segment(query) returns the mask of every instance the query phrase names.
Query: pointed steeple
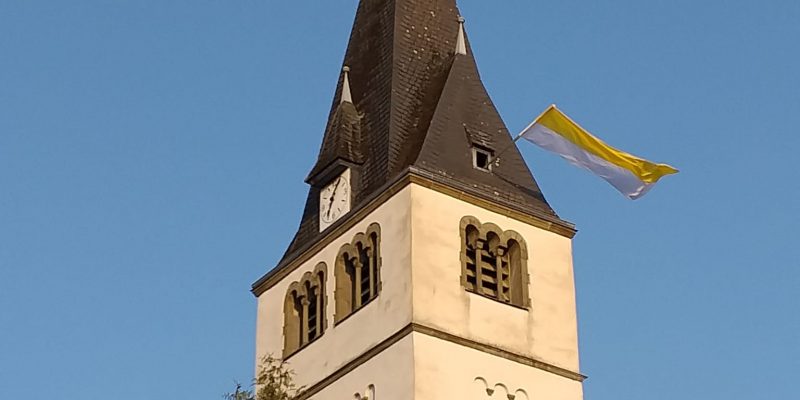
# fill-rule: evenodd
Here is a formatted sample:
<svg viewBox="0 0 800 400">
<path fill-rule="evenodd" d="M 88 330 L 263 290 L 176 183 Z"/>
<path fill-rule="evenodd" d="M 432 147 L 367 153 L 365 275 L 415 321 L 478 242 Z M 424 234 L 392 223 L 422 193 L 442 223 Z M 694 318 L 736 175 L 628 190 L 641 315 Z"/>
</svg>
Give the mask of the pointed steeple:
<svg viewBox="0 0 800 400">
<path fill-rule="evenodd" d="M 465 21 L 464 17 L 459 16 L 458 19 L 459 25 L 459 29 L 456 46 L 456 55 L 467 55 L 466 38 L 464 25 Z"/>
<path fill-rule="evenodd" d="M 349 80 L 349 72 L 350 70 L 348 66 L 344 66 L 343 69 L 343 85 L 341 99 L 341 103 L 353 103 Z"/>
<path fill-rule="evenodd" d="M 353 102 L 350 86 L 349 77 L 350 68 L 345 65 L 342 69 L 340 100 L 332 115 L 325 133 L 317 163 L 308 176 L 307 182 L 315 184 L 319 175 L 337 162 L 355 164 L 361 164 L 363 160 L 363 146 L 361 134 L 361 118 Z"/>
<path fill-rule="evenodd" d="M 545 200 L 535 180 L 512 141 L 511 136 L 482 84 L 461 17 L 454 0 L 360 0 L 344 61 L 345 66 L 337 87 L 319 157 L 308 178 L 312 185 L 300 229 L 281 263 L 290 261 L 321 236 L 318 225 L 318 193 L 332 169 L 342 165 L 355 169 L 358 179 L 352 182 L 353 208 L 357 209 L 383 189 L 387 183 L 412 174 L 553 223 L 570 225 L 561 221 Z M 502 162 L 487 171 L 474 168 L 475 149 L 489 154 L 506 149 Z"/>
</svg>

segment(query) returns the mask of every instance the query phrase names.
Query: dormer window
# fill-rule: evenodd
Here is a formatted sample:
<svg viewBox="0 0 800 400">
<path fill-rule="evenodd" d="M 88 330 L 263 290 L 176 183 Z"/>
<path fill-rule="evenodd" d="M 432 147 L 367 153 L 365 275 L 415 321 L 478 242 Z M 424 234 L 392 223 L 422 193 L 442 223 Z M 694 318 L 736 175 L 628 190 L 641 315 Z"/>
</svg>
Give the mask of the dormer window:
<svg viewBox="0 0 800 400">
<path fill-rule="evenodd" d="M 492 172 L 493 151 L 485 148 L 473 147 L 473 167 L 480 170 L 487 172 Z"/>
</svg>

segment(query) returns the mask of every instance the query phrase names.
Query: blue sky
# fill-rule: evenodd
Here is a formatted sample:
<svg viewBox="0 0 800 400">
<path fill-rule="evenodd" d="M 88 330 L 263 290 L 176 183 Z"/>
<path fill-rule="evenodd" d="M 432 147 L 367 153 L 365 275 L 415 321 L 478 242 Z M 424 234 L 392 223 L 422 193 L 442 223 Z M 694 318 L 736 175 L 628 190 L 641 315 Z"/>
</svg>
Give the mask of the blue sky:
<svg viewBox="0 0 800 400">
<path fill-rule="evenodd" d="M 248 380 L 253 366 L 255 301 L 248 291 L 250 283 L 276 264 L 297 226 L 306 191 L 303 180 L 316 158 L 357 1 L 156 0 L 1 0 L 0 5 L 0 398 L 84 399 L 219 398 L 235 379 Z M 575 260 L 586 398 L 595 400 L 756 399 L 796 398 L 794 376 L 800 367 L 799 318 L 800 248 L 797 244 L 800 187 L 795 176 L 800 120 L 800 2 L 789 0 L 733 0 L 495 1 L 461 0 L 461 7 L 486 85 L 512 132 L 521 129 L 552 101 L 610 144 L 681 169 L 637 203 L 626 200 L 604 182 L 526 143 L 522 150 L 551 204 L 562 217 L 577 224 Z"/>
</svg>

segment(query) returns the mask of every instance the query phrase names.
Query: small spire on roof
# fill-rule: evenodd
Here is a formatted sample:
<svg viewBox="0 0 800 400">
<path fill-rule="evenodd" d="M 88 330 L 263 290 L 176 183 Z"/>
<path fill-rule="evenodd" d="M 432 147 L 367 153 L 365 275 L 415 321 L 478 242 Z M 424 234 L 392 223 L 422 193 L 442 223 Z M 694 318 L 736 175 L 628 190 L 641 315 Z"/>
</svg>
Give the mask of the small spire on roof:
<svg viewBox="0 0 800 400">
<path fill-rule="evenodd" d="M 459 25 L 459 29 L 456 47 L 456 54 L 467 55 L 467 50 L 465 36 L 465 30 L 464 26 L 465 20 L 461 15 L 458 18 Z"/>
<path fill-rule="evenodd" d="M 350 69 L 348 66 L 344 66 L 342 71 L 344 76 L 343 80 L 343 84 L 341 98 L 341 103 L 350 102 L 348 103 L 353 103 L 349 79 L 349 73 Z"/>
</svg>

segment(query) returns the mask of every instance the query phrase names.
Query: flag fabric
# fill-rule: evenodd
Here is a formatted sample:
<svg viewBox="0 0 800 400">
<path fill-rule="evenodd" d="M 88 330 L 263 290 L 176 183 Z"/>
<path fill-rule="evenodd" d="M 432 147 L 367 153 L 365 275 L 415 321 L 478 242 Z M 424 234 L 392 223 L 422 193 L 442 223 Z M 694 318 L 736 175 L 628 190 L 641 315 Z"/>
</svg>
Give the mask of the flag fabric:
<svg viewBox="0 0 800 400">
<path fill-rule="evenodd" d="M 630 199 L 638 199 L 648 192 L 657 181 L 664 176 L 677 173 L 677 169 L 665 164 L 657 164 L 618 150 L 608 145 L 585 130 L 558 109 L 555 105 L 552 105 L 519 135 L 521 137 L 543 148 L 559 155 L 574 165 L 588 170 L 601 177 Z"/>
</svg>

